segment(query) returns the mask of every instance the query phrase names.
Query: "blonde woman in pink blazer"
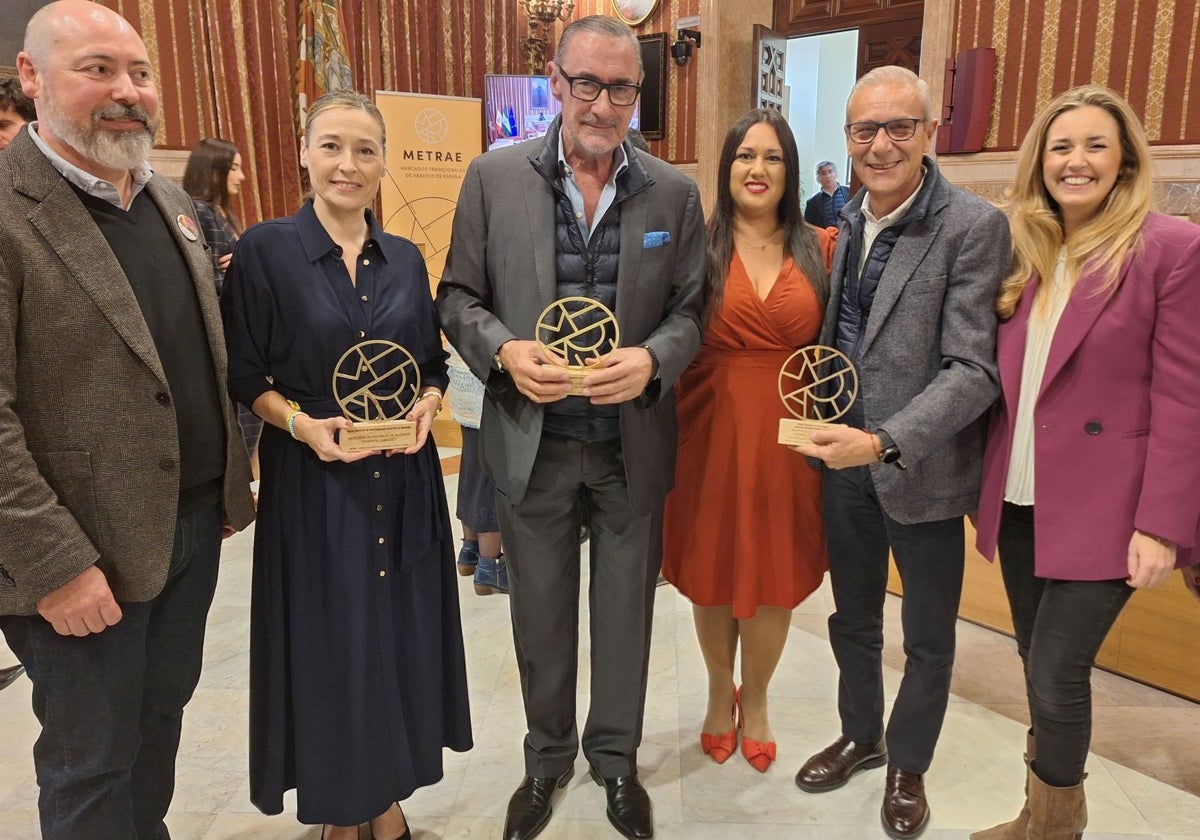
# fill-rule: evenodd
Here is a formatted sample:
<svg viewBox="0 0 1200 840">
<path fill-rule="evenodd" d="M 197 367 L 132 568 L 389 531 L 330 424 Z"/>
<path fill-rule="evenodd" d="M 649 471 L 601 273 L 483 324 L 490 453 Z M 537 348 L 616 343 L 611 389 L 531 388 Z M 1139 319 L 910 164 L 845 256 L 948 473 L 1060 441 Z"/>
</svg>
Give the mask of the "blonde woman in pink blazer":
<svg viewBox="0 0 1200 840">
<path fill-rule="evenodd" d="M 1026 803 L 1016 820 L 972 835 L 973 840 L 1067 840 L 1080 837 L 1088 819 L 1082 781 L 1091 732 L 1091 672 L 1097 650 L 1135 589 L 1160 585 L 1175 568 L 1195 562 L 1200 514 L 1200 394 L 1200 227 L 1151 211 L 1151 160 L 1143 131 L 1128 103 L 1107 88 L 1086 85 L 1058 96 L 1037 117 L 1021 147 L 1010 215 L 1014 249 L 1013 271 L 1001 289 L 997 307 L 1001 320 L 997 348 L 1003 393 L 993 415 L 986 452 L 978 524 L 978 550 L 991 560 L 997 548 L 1024 668 L 1032 722 Z"/>
</svg>

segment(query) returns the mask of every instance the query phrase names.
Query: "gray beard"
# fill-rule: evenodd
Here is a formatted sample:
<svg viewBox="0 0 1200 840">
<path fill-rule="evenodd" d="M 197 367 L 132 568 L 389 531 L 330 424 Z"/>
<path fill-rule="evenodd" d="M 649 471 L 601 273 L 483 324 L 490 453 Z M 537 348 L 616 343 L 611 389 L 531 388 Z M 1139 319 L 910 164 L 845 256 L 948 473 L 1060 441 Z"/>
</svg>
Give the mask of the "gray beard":
<svg viewBox="0 0 1200 840">
<path fill-rule="evenodd" d="M 44 111 L 40 116 L 54 134 L 86 159 L 106 168 L 117 170 L 131 170 L 145 163 L 154 143 L 154 127 L 147 126 L 145 132 L 108 131 L 95 125 L 81 126 L 69 120 L 48 96 L 40 102 Z"/>
</svg>

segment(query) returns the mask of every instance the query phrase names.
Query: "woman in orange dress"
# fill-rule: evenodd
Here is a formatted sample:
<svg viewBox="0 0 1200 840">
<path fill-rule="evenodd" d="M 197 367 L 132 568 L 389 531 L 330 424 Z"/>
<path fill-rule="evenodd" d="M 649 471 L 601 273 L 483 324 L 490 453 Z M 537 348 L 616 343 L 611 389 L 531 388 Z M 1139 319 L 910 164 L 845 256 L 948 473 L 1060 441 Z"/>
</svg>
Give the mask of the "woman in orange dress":
<svg viewBox="0 0 1200 840">
<path fill-rule="evenodd" d="M 821 476 L 803 458 L 777 442 L 779 418 L 788 416 L 778 396 L 778 374 L 788 356 L 817 337 L 828 292 L 828 274 L 836 231 L 810 228 L 801 217 L 798 152 L 792 132 L 781 115 L 767 109 L 746 113 L 728 132 L 720 159 L 717 204 L 708 225 L 707 318 L 702 350 L 677 384 L 680 437 L 675 489 L 667 498 L 664 519 L 664 576 L 692 601 L 697 634 L 708 673 L 708 704 L 701 737 L 702 750 L 720 764 L 735 751 L 740 727 L 742 756 L 761 773 L 775 760 L 776 748 L 767 713 L 767 689 L 786 643 L 792 609 L 819 586 L 827 566 L 820 500 Z M 735 687 L 734 662 L 741 646 L 740 688 Z"/>
</svg>

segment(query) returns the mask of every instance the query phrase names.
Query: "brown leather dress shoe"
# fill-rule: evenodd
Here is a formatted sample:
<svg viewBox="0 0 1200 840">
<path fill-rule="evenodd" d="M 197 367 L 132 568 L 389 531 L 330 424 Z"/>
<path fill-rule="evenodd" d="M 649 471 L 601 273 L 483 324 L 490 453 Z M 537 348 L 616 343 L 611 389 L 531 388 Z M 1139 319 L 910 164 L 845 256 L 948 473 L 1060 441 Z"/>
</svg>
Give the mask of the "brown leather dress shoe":
<svg viewBox="0 0 1200 840">
<path fill-rule="evenodd" d="M 0 669 L 0 690 L 4 689 L 17 680 L 24 671 L 24 666 L 18 665 Z"/>
<path fill-rule="evenodd" d="M 925 829 L 928 823 L 930 813 L 925 794 L 922 775 L 909 773 L 889 764 L 887 772 L 885 793 L 881 810 L 881 820 L 885 833 L 896 840 L 908 840 L 919 836 Z"/>
<path fill-rule="evenodd" d="M 530 840 L 542 831 L 548 822 L 552 812 L 552 802 L 554 794 L 568 783 L 574 772 L 573 767 L 559 777 L 534 777 L 526 776 L 521 785 L 513 794 L 509 802 L 503 832 L 504 840 Z"/>
<path fill-rule="evenodd" d="M 885 741 L 872 744 L 858 744 L 840 736 L 833 744 L 810 758 L 796 774 L 795 782 L 798 787 L 806 792 L 817 793 L 834 790 L 844 785 L 856 771 L 882 766 L 888 760 Z"/>
</svg>

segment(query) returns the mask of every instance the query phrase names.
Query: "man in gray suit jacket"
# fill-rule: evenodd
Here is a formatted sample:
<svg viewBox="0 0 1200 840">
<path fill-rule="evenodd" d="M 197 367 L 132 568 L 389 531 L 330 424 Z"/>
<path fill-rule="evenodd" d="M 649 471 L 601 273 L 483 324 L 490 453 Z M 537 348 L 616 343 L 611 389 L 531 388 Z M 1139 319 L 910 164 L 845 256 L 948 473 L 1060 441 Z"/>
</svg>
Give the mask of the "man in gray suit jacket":
<svg viewBox="0 0 1200 840">
<path fill-rule="evenodd" d="M 627 838 L 652 836 L 650 800 L 637 779 L 636 753 L 641 737 L 654 588 L 661 561 L 661 510 L 674 476 L 676 421 L 672 385 L 699 348 L 704 246 L 702 211 L 696 186 L 671 167 L 623 142 L 636 100 L 641 74 L 639 45 L 629 28 L 611 18 L 591 16 L 567 26 L 550 69 L 552 90 L 564 109 L 544 138 L 487 153 L 472 163 L 461 191 L 446 268 L 438 293 L 438 308 L 448 337 L 486 388 L 481 428 L 484 468 L 498 486 L 497 505 L 511 588 L 511 612 L 528 728 L 525 743 L 526 778 L 509 803 L 505 840 L 525 840 L 540 832 L 551 814 L 551 795 L 569 780 L 579 745 L 575 705 L 578 646 L 579 526 L 590 525 L 591 703 L 581 742 L 594 778 L 606 788 L 609 821 Z M 533 340 L 538 316 L 552 301 L 571 295 L 589 296 L 616 311 L 622 346 L 598 363 L 584 380 L 583 396 L 569 396 L 569 377 L 561 368 L 544 363 Z"/>
<path fill-rule="evenodd" d="M 923 783 L 946 712 L 955 645 L 955 623 L 964 565 L 964 516 L 977 507 L 987 410 L 997 395 L 994 298 L 1010 263 L 1010 241 L 1005 217 L 989 204 L 948 184 L 926 153 L 937 129 L 927 86 L 906 68 L 884 67 L 867 73 L 853 88 L 847 104 L 847 148 L 864 189 L 843 210 L 821 343 L 835 346 L 852 359 L 859 372 L 861 391 L 844 424 L 813 433 L 813 444 L 799 450 L 825 462 L 824 510 L 836 612 L 829 619 L 831 645 L 839 666 L 840 738 L 801 767 L 795 783 L 809 793 L 839 788 L 857 770 L 889 764 L 880 821 L 891 838 L 912 838 L 923 832 L 930 816 Z M 907 661 L 886 731 L 883 718 L 882 630 L 890 548 L 903 582 L 902 624 Z"/>
<path fill-rule="evenodd" d="M 157 97 L 146 47 L 127 21 L 98 3 L 60 0 L 33 15 L 17 63 L 24 92 L 35 102 L 38 118 L 0 156 L 0 431 L 0 627 L 33 682 L 33 708 L 43 727 L 34 749 L 43 837 L 106 840 L 168 838 L 163 819 L 171 801 L 183 709 L 199 678 L 206 616 L 215 588 L 221 537 L 247 525 L 253 517 L 248 464 L 234 411 L 224 390 L 226 359 L 210 263 L 188 196 L 145 165 L 157 123 Z"/>
</svg>

